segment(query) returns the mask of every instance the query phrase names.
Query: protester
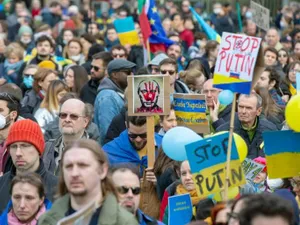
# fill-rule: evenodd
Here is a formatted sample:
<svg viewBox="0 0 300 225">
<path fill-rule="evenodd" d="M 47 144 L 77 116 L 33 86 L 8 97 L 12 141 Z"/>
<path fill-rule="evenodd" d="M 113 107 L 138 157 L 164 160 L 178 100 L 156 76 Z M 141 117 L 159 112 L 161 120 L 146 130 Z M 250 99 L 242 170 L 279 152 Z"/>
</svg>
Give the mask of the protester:
<svg viewBox="0 0 300 225">
<path fill-rule="evenodd" d="M 290 62 L 289 61 L 289 54 L 288 50 L 287 50 L 284 48 L 283 48 L 279 50 L 278 53 L 278 60 L 282 68 L 283 72 L 287 73 L 285 72 L 287 72 L 287 68 Z"/>
<path fill-rule="evenodd" d="M 127 76 L 133 75 L 133 69 L 136 65 L 124 59 L 115 59 L 108 64 L 107 69 L 108 77 L 104 78 L 98 88 L 98 93 L 95 102 L 95 122 L 100 130 L 101 143 L 103 143 L 109 126 L 114 116 L 118 115 L 124 106 L 124 92 L 127 86 Z"/>
<path fill-rule="evenodd" d="M 276 49 L 278 51 L 282 48 L 282 44 L 278 41 L 280 41 L 280 37 L 278 32 L 276 28 L 270 28 L 267 32 L 265 39 L 266 39 L 266 42 L 264 47 L 272 47 Z"/>
<path fill-rule="evenodd" d="M 12 180 L 10 190 L 11 199 L 7 205 L 6 209 L 0 217 L 0 221 L 1 225 L 26 224 L 36 225 L 38 220 L 41 215 L 51 208 L 52 205 L 50 201 L 46 198 L 44 185 L 39 175 L 35 173 L 23 173 L 15 176 Z"/>
<path fill-rule="evenodd" d="M 21 84 L 20 85 L 21 90 L 22 88 L 22 92 L 23 96 L 28 91 L 32 89 L 34 80 L 34 76 L 38 69 L 38 66 L 36 65 L 29 65 L 24 69 L 22 79 L 23 79 Z"/>
<path fill-rule="evenodd" d="M 63 56 L 71 60 L 76 64 L 79 65 L 83 65 L 81 64 L 85 63 L 85 57 L 86 57 L 83 53 L 83 47 L 79 39 L 75 39 L 75 38 L 69 41 L 64 50 Z"/>
<path fill-rule="evenodd" d="M 180 79 L 187 85 L 191 92 L 196 93 L 201 93 L 203 88 L 203 85 L 206 80 L 205 76 L 204 75 L 201 71 L 193 69 L 194 70 L 187 70 L 183 72 L 180 73 Z"/>
<path fill-rule="evenodd" d="M 149 71 L 151 71 L 151 74 L 160 74 L 159 67 L 160 62 L 165 59 L 169 57 L 166 54 L 162 53 L 161 53 L 156 56 L 149 62 L 147 68 L 148 66 Z"/>
<path fill-rule="evenodd" d="M 282 91 L 283 96 L 282 97 L 284 101 L 285 99 L 286 103 L 291 97 L 292 96 L 296 95 L 297 91 L 296 90 L 296 73 L 299 72 L 300 72 L 300 61 L 295 61 L 291 63 L 290 64 L 287 70 L 287 74 L 283 82 L 282 82 L 280 87 Z"/>
<path fill-rule="evenodd" d="M 44 152 L 44 148 L 45 144 L 42 132 L 38 124 L 30 120 L 26 119 L 25 120 L 21 120 L 14 123 L 9 132 L 8 136 L 6 140 L 6 145 L 10 153 L 13 162 L 13 166 L 10 171 L 4 174 L 0 179 L 0 194 L 1 198 L 0 205 L 0 212 L 2 212 L 6 206 L 10 199 L 9 190 L 12 179 L 18 174 L 24 172 L 34 172 L 40 175 L 42 179 L 44 186 L 46 190 L 46 196 L 51 202 L 54 196 L 55 190 L 57 183 L 57 178 L 49 172 L 47 171 L 41 158 Z M 28 132 L 23 132 L 26 130 Z"/>
<path fill-rule="evenodd" d="M 125 47 L 121 45 L 116 45 L 112 47 L 110 51 L 113 58 L 116 59 L 125 59 L 125 61 L 128 57 L 128 53 Z"/>
<path fill-rule="evenodd" d="M 63 151 L 60 164 L 61 164 L 62 173 L 60 173 L 60 181 L 58 191 L 59 197 L 52 206 L 51 210 L 40 217 L 38 223 L 42 225 L 47 224 L 56 225 L 58 221 L 80 210 L 93 202 L 97 203 L 97 208 L 91 218 L 90 224 L 128 225 L 136 225 L 138 224 L 134 216 L 118 205 L 117 197 L 117 192 L 108 174 L 108 162 L 105 154 L 96 141 L 82 139 L 71 144 Z"/>
<path fill-rule="evenodd" d="M 64 75 L 64 79 L 66 83 L 70 90 L 71 91 L 79 95 L 83 87 L 88 81 L 89 80 L 88 75 L 84 67 L 76 65 L 71 65 L 73 66 L 68 67 L 65 72 Z"/>
<path fill-rule="evenodd" d="M 164 224 L 158 221 L 157 221 L 144 213 L 139 207 L 140 203 L 141 191 L 140 178 L 139 180 L 138 170 L 134 170 L 134 168 L 126 167 L 120 167 L 113 168 L 112 177 L 113 182 L 116 187 L 120 201 L 120 205 L 126 209 L 135 216 L 140 225 L 147 224 L 160 225 Z"/>
</svg>

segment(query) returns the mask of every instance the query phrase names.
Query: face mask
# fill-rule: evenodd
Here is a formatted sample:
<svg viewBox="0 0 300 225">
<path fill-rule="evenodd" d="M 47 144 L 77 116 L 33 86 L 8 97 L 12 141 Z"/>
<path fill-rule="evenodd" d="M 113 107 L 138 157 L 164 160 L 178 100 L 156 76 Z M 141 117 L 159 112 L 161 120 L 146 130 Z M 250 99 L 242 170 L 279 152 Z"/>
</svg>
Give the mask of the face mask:
<svg viewBox="0 0 300 225">
<path fill-rule="evenodd" d="M 67 40 L 63 40 L 63 44 L 66 45 L 68 44 L 68 41 Z"/>
<path fill-rule="evenodd" d="M 32 88 L 34 79 L 33 78 L 32 76 L 26 76 L 28 77 L 24 77 L 23 80 L 24 85 L 28 88 Z"/>
<path fill-rule="evenodd" d="M 6 122 L 6 119 L 8 115 L 6 116 L 2 116 L 4 115 L 0 114 L 0 130 L 4 129 L 5 128 L 9 125 L 9 122 Z"/>
<path fill-rule="evenodd" d="M 199 48 L 201 45 L 201 40 L 197 40 L 196 43 L 198 46 Z"/>
<path fill-rule="evenodd" d="M 215 14 L 219 14 L 220 13 L 222 9 L 220 8 L 217 8 L 213 9 L 213 11 Z"/>
<path fill-rule="evenodd" d="M 248 19 L 252 19 L 252 12 L 251 11 L 247 11 L 245 15 L 246 18 Z"/>
<path fill-rule="evenodd" d="M 31 39 L 27 39 L 21 38 L 20 41 L 24 44 L 29 44 L 31 41 Z"/>
<path fill-rule="evenodd" d="M 76 62 L 78 62 L 80 59 L 81 55 L 76 55 L 78 56 L 72 56 L 69 58 Z"/>
</svg>

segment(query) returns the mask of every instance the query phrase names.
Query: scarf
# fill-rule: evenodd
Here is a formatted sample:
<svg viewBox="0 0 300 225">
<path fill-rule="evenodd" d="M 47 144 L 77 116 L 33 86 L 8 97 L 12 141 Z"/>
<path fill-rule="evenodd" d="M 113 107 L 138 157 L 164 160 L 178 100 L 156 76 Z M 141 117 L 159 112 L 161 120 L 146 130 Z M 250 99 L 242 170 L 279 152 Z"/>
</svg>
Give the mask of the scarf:
<svg viewBox="0 0 300 225">
<path fill-rule="evenodd" d="M 8 224 L 11 225 L 36 225 L 39 217 L 46 212 L 46 208 L 44 203 L 43 206 L 40 208 L 38 212 L 35 216 L 33 220 L 27 223 L 23 223 L 19 221 L 15 214 L 14 213 L 12 208 L 8 214 Z"/>
<path fill-rule="evenodd" d="M 294 84 L 290 84 L 289 86 L 289 90 L 292 96 L 296 95 L 297 94 L 297 90 L 296 89 L 293 85 Z"/>
<path fill-rule="evenodd" d="M 7 58 L 4 63 L 4 70 L 6 75 L 8 71 L 11 70 L 15 70 L 15 72 L 18 72 L 21 67 L 23 64 L 23 60 L 20 61 L 12 64 L 8 62 Z"/>
<path fill-rule="evenodd" d="M 190 194 L 193 206 L 197 205 L 200 200 L 204 198 L 202 198 L 198 197 L 196 189 L 195 189 L 191 191 L 187 191 L 185 187 L 181 184 L 179 184 L 176 189 L 176 194 L 179 195 L 185 194 L 189 193 Z"/>
</svg>

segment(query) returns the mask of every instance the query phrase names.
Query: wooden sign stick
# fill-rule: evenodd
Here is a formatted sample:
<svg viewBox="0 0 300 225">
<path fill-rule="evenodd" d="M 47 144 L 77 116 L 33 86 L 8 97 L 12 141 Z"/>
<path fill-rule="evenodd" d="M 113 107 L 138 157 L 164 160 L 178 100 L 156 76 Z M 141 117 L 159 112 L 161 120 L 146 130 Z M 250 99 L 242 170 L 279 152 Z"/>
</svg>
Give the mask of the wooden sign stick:
<svg viewBox="0 0 300 225">
<path fill-rule="evenodd" d="M 147 116 L 147 148 L 148 164 L 148 168 L 152 168 L 154 167 L 155 157 L 155 147 L 154 130 L 155 124 L 154 120 L 154 116 Z"/>
<path fill-rule="evenodd" d="M 230 122 L 229 139 L 228 143 L 227 156 L 227 160 L 225 170 L 225 180 L 224 199 L 222 200 L 227 201 L 228 199 L 228 192 L 230 177 L 229 179 L 230 171 L 230 166 L 231 154 L 233 135 L 234 127 L 234 123 L 236 107 L 236 93 L 234 93 L 234 95 L 232 105 Z"/>
</svg>

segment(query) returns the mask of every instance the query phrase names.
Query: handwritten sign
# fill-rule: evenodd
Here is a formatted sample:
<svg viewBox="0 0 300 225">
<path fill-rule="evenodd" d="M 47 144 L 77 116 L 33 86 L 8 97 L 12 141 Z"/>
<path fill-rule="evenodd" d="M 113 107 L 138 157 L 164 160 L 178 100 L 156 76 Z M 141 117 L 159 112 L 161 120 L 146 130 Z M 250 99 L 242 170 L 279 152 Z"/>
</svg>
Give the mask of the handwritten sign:
<svg viewBox="0 0 300 225">
<path fill-rule="evenodd" d="M 245 178 L 248 180 L 252 180 L 263 170 L 265 166 L 250 159 L 246 158 L 243 162 L 242 164 L 243 170 L 245 174 Z"/>
<path fill-rule="evenodd" d="M 202 133 L 206 134 L 210 132 L 209 128 L 209 124 L 208 121 L 206 117 L 206 99 L 205 95 L 195 94 L 174 94 L 173 96 L 174 100 L 173 100 L 175 112 L 177 119 L 178 125 L 187 127 L 193 130 L 198 133 Z"/>
<path fill-rule="evenodd" d="M 300 94 L 300 72 L 297 72 L 296 75 L 296 84 L 297 94 Z"/>
<path fill-rule="evenodd" d="M 266 31 L 270 28 L 270 13 L 269 9 L 268 9 L 257 3 L 253 1 L 251 1 L 250 4 L 251 11 L 252 13 L 252 17 L 255 24 L 262 29 Z"/>
<path fill-rule="evenodd" d="M 189 224 L 191 220 L 193 215 L 192 210 L 193 212 L 193 208 L 190 196 L 190 194 L 183 194 L 185 195 L 180 195 L 172 196 L 168 198 L 168 224 L 184 225 Z"/>
<path fill-rule="evenodd" d="M 229 132 L 212 137 L 208 138 L 186 145 L 186 151 L 187 155 L 193 175 L 193 179 L 197 190 L 198 196 L 204 197 L 219 192 L 224 188 L 225 184 L 225 167 L 227 156 L 227 152 L 229 136 Z M 234 140 L 233 139 L 232 147 L 232 151 L 230 165 L 229 183 L 229 187 L 239 186 L 245 183 L 245 178 L 239 158 L 238 154 Z"/>
<path fill-rule="evenodd" d="M 264 132 L 263 135 L 265 151 L 268 173 L 269 179 L 282 178 L 286 178 L 296 176 L 300 176 L 300 134 L 289 130 L 288 131 L 284 131 Z"/>
<path fill-rule="evenodd" d="M 244 35 L 223 32 L 222 39 L 215 67 L 214 77 L 213 79 L 214 87 L 226 90 L 230 90 L 234 92 L 245 94 L 250 94 L 252 85 L 254 69 L 255 69 L 257 58 L 259 51 L 261 42 L 261 38 L 253 37 L 248 36 Z"/>
<path fill-rule="evenodd" d="M 132 45 L 136 45 L 140 43 L 140 40 L 137 32 L 135 29 L 134 20 L 133 22 L 133 17 L 127 17 L 123 19 L 117 19 L 114 21 L 114 25 L 118 34 L 118 35 L 121 45 L 125 45 L 129 44 Z"/>
</svg>

